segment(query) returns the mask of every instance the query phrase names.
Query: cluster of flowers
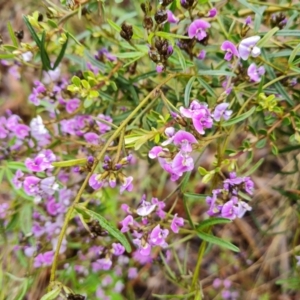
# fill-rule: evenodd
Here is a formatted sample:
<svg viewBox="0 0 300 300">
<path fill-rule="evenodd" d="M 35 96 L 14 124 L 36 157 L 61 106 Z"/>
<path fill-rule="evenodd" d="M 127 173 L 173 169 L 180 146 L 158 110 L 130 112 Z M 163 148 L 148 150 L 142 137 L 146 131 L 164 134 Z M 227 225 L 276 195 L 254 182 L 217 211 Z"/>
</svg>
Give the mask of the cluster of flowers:
<svg viewBox="0 0 300 300">
<path fill-rule="evenodd" d="M 215 216 L 220 217 L 227 218 L 232 220 L 236 218 L 241 218 L 248 211 L 252 209 L 246 202 L 241 199 L 240 192 L 241 192 L 251 196 L 253 193 L 254 184 L 250 177 L 237 177 L 235 172 L 231 172 L 228 179 L 224 180 L 222 189 L 214 189 L 212 192 L 212 196 L 207 196 L 206 201 L 210 207 L 207 213 L 210 216 Z"/>
<path fill-rule="evenodd" d="M 152 198 L 150 203 L 144 195 L 136 210 L 133 210 L 127 205 L 123 203 L 122 208 L 128 215 L 120 222 L 121 226 L 121 233 L 130 232 L 133 238 L 133 242 L 136 246 L 137 250 L 134 254 L 134 258 L 141 263 L 151 262 L 152 260 L 151 252 L 152 248 L 158 246 L 164 249 L 168 246 L 166 239 L 169 234 L 169 230 L 160 225 L 162 223 L 155 220 L 157 217 L 167 225 L 166 214 L 164 210 L 165 205 L 164 201 L 160 201 L 156 198 Z M 184 226 L 184 219 L 177 216 L 177 214 L 175 214 L 171 222 L 170 229 L 175 233 L 179 233 L 179 227 Z"/>
<path fill-rule="evenodd" d="M 16 188 L 19 189 L 23 188 L 26 194 L 34 197 L 35 203 L 39 203 L 43 199 L 49 196 L 53 196 L 58 189 L 58 185 L 55 180 L 55 176 L 50 176 L 53 169 L 54 168 L 51 163 L 55 161 L 56 157 L 51 150 L 43 150 L 33 158 L 27 158 L 25 161 L 25 165 L 27 169 L 35 174 L 37 173 L 44 172 L 48 175 L 50 175 L 45 178 L 41 178 L 35 175 L 31 175 L 25 176 L 21 170 L 17 170 L 17 171 L 13 179 L 13 182 Z"/>
<path fill-rule="evenodd" d="M 154 146 L 149 152 L 148 156 L 152 159 L 158 158 L 161 167 L 171 175 L 171 180 L 175 181 L 183 175 L 183 173 L 193 170 L 194 166 L 194 162 L 191 153 L 193 150 L 193 144 L 197 144 L 197 139 L 193 134 L 182 130 L 175 132 L 175 128 L 169 127 L 164 131 L 168 139 L 159 146 Z M 213 113 L 210 112 L 206 103 L 200 103 L 196 100 L 192 100 L 189 108 L 180 107 L 181 116 L 174 113 L 174 117 L 180 121 L 186 123 L 183 117 L 192 119 L 193 126 L 197 133 L 201 135 L 205 134 L 206 129 L 212 128 L 213 124 L 213 121 L 218 122 L 222 119 L 227 120 L 231 117 L 232 111 L 228 109 L 229 103 L 223 103 L 216 106 Z M 171 152 L 166 146 L 172 144 L 176 147 L 176 151 Z"/>
<path fill-rule="evenodd" d="M 102 272 L 100 283 L 96 291 L 96 298 L 109 300 L 111 297 L 107 295 L 107 291 L 118 293 L 121 293 L 124 287 L 124 282 L 128 279 L 135 279 L 138 275 L 138 269 L 132 265 L 129 257 L 124 252 L 124 247 L 118 243 L 112 243 L 110 247 L 96 246 L 89 247 L 86 253 L 84 253 L 80 250 L 77 254 L 79 261 L 83 262 L 92 261 L 91 267 L 91 271 L 95 273 Z M 84 266 L 84 264 L 76 264 L 74 265 L 66 264 L 65 267 L 69 272 L 73 267 L 78 276 L 87 277 L 90 272 L 88 267 Z"/>
<path fill-rule="evenodd" d="M 29 126 L 23 123 L 21 118 L 17 115 L 13 114 L 9 111 L 7 111 L 7 117 L 3 116 L 0 117 L 0 135 L 1 145 L 0 150 L 1 152 L 0 159 L 5 159 L 13 152 L 18 152 L 22 148 L 26 146 L 31 148 L 36 146 L 41 147 L 48 144 L 50 140 L 50 136 L 48 131 L 45 127 L 40 117 L 35 118 L 31 120 Z"/>
<path fill-rule="evenodd" d="M 114 189 L 119 181 L 120 185 L 120 195 L 125 191 L 132 191 L 133 187 L 132 180 L 133 182 L 133 177 L 131 176 L 126 177 L 122 172 L 123 167 L 128 164 L 132 161 L 132 155 L 129 155 L 123 158 L 115 164 L 110 157 L 106 155 L 104 159 L 104 163 L 102 165 L 103 173 L 98 174 L 94 174 L 90 177 L 89 181 L 89 185 L 95 190 L 99 189 L 106 186 L 109 186 Z"/>
<path fill-rule="evenodd" d="M 223 42 L 221 46 L 221 50 L 226 51 L 224 59 L 230 62 L 234 56 L 241 59 L 245 61 L 248 60 L 249 56 L 255 57 L 259 56 L 261 52 L 260 48 L 256 45 L 261 38 L 258 36 L 252 36 L 241 41 L 238 48 L 231 42 L 227 40 Z M 265 74 L 265 69 L 263 66 L 257 67 L 256 63 L 251 63 L 248 68 L 247 73 L 250 79 L 254 82 L 260 82 L 261 78 Z"/>
<path fill-rule="evenodd" d="M 219 289 L 219 288 L 223 287 L 221 294 L 222 299 L 225 300 L 235 300 L 240 299 L 240 296 L 238 291 L 231 290 L 232 283 L 229 279 L 221 280 L 220 278 L 216 278 L 213 282 L 213 284 L 212 284 L 215 289 Z"/>
</svg>

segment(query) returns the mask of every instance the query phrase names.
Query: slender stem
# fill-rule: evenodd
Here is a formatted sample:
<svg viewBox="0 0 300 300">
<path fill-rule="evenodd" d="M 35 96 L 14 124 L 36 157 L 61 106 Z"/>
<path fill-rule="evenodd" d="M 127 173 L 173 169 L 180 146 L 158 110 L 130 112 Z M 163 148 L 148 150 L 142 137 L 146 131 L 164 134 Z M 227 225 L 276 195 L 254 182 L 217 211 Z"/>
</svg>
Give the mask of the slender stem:
<svg viewBox="0 0 300 300">
<path fill-rule="evenodd" d="M 117 152 L 115 158 L 115 164 L 117 164 L 119 160 L 121 152 L 122 146 L 124 142 L 124 138 L 125 130 L 124 128 L 121 132 L 121 134 L 119 138 L 119 144 L 118 142 Z"/>
<path fill-rule="evenodd" d="M 198 277 L 199 279 L 200 268 L 202 261 L 202 260 L 206 246 L 206 241 L 202 241 L 201 245 L 199 249 L 197 263 L 195 268 L 193 277 L 192 281 L 191 290 L 190 290 L 191 292 L 194 291 L 197 283 Z M 200 298 L 201 300 L 201 297 Z"/>
<path fill-rule="evenodd" d="M 106 151 L 111 144 L 114 140 L 122 131 L 136 114 L 148 101 L 151 97 L 157 90 L 171 79 L 177 76 L 177 74 L 172 74 L 163 81 L 147 95 L 131 113 L 120 125 L 107 141 L 102 150 L 97 157 L 92 168 L 91 172 L 88 173 L 74 201 L 68 210 L 60 233 L 58 239 L 58 241 L 51 270 L 49 289 L 51 289 L 51 282 L 55 281 L 55 277 L 58 261 L 59 251 L 64 237 L 70 220 L 76 205 L 79 201 L 87 185 L 89 180 L 92 175 L 98 164 L 102 159 Z"/>
</svg>

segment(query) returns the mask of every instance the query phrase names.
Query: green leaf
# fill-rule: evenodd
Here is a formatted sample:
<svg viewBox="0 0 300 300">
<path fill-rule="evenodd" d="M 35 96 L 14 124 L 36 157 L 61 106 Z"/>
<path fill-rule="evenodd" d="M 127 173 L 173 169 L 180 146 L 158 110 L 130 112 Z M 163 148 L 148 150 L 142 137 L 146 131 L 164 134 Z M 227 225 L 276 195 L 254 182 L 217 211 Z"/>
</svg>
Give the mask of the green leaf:
<svg viewBox="0 0 300 300">
<path fill-rule="evenodd" d="M 121 29 L 121 27 L 112 21 L 113 20 L 107 19 L 108 24 L 115 30 L 120 33 Z"/>
<path fill-rule="evenodd" d="M 206 169 L 202 167 L 198 167 L 198 171 L 200 174 L 200 175 L 204 176 L 209 173 Z"/>
<path fill-rule="evenodd" d="M 32 37 L 39 48 L 41 48 L 41 42 L 39 38 L 36 33 L 31 24 L 26 16 L 24 16 L 23 19 Z"/>
<path fill-rule="evenodd" d="M 87 163 L 87 159 L 86 158 L 82 158 L 80 159 L 76 159 L 64 161 L 56 162 L 54 162 L 53 161 L 52 166 L 57 167 L 67 167 L 76 166 L 81 164 L 85 164 Z"/>
<path fill-rule="evenodd" d="M 155 33 L 155 35 L 169 40 L 174 39 L 189 39 L 189 37 L 187 36 L 180 35 L 167 32 L 165 32 L 159 31 Z"/>
<path fill-rule="evenodd" d="M 298 56 L 300 52 L 300 42 L 294 49 L 291 54 L 289 58 L 288 63 L 290 65 L 292 65 L 293 62 L 297 54 Z"/>
<path fill-rule="evenodd" d="M 181 50 L 176 46 L 175 45 L 174 49 L 178 57 L 180 65 L 181 65 L 183 71 L 185 71 L 187 67 L 186 62 Z"/>
<path fill-rule="evenodd" d="M 206 194 L 200 194 L 192 193 L 186 192 L 188 193 L 184 193 L 184 197 L 193 199 L 198 200 L 202 200 L 204 201 L 208 195 Z"/>
<path fill-rule="evenodd" d="M 57 287 L 57 288 L 49 292 L 43 296 L 40 300 L 55 300 L 57 298 L 61 291 L 61 287 Z"/>
<path fill-rule="evenodd" d="M 225 127 L 233 125 L 244 120 L 248 118 L 253 114 L 256 109 L 256 108 L 254 105 L 250 110 L 238 116 L 227 121 L 223 123 L 222 124 L 223 127 Z"/>
<path fill-rule="evenodd" d="M 268 6 L 263 6 L 258 9 L 260 11 L 259 15 L 258 13 L 255 14 L 254 25 L 254 30 L 256 33 L 259 29 L 263 19 L 263 14 L 265 10 L 267 7 Z"/>
<path fill-rule="evenodd" d="M 8 22 L 7 25 L 8 30 L 9 34 L 14 46 L 17 47 L 18 47 L 18 41 L 16 37 L 13 29 L 10 22 Z"/>
<path fill-rule="evenodd" d="M 47 71 L 51 69 L 52 69 L 51 66 L 50 59 L 47 52 L 45 48 L 45 41 L 46 35 L 45 31 L 43 31 L 42 36 L 40 49 L 41 53 L 41 58 L 43 66 L 43 69 Z"/>
<path fill-rule="evenodd" d="M 244 176 L 248 176 L 255 172 L 262 164 L 263 163 L 265 159 L 263 158 L 261 158 L 258 162 L 253 165 L 245 174 L 242 175 Z"/>
<path fill-rule="evenodd" d="M 190 102 L 190 94 L 192 87 L 193 84 L 196 78 L 195 76 L 194 76 L 190 78 L 185 88 L 184 101 L 185 106 L 188 107 Z"/>
<path fill-rule="evenodd" d="M 276 36 L 282 36 L 286 37 L 291 36 L 296 37 L 300 37 L 300 30 L 292 30 L 285 29 L 277 31 Z"/>
<path fill-rule="evenodd" d="M 144 56 L 147 53 L 139 52 L 128 52 L 124 53 L 118 53 L 113 55 L 120 58 L 134 58 L 139 57 L 139 58 Z"/>
<path fill-rule="evenodd" d="M 261 12 L 257 7 L 250 4 L 249 4 L 247 0 L 238 0 L 239 3 L 240 1 L 240 3 L 248 8 L 257 14 L 259 14 L 260 16 Z"/>
<path fill-rule="evenodd" d="M 7 162 L 7 165 L 9 169 L 14 170 L 20 170 L 24 172 L 28 172 L 28 170 L 25 166 L 23 162 L 11 161 Z"/>
<path fill-rule="evenodd" d="M 267 140 L 268 139 L 264 138 L 260 140 L 256 143 L 256 148 L 260 149 L 264 147 L 266 144 Z"/>
<path fill-rule="evenodd" d="M 183 197 L 183 203 L 185 212 L 187 216 L 187 218 L 191 227 L 193 228 L 195 227 L 193 222 L 192 219 L 188 205 L 188 204 L 185 197 Z"/>
<path fill-rule="evenodd" d="M 233 73 L 228 71 L 222 70 L 202 70 L 198 71 L 199 76 L 200 75 L 207 76 L 229 76 L 233 77 L 237 76 Z"/>
<path fill-rule="evenodd" d="M 74 85 L 78 87 L 81 87 L 81 81 L 79 77 L 75 76 L 73 76 L 71 80 Z"/>
<path fill-rule="evenodd" d="M 198 230 L 215 225 L 220 224 L 227 224 L 233 222 L 229 219 L 225 218 L 214 217 L 216 218 L 210 218 L 201 222 L 197 227 L 196 225 L 197 230 Z"/>
<path fill-rule="evenodd" d="M 197 235 L 203 240 L 208 242 L 219 246 L 236 252 L 240 252 L 239 248 L 231 243 L 220 238 L 203 232 L 197 232 Z"/>
<path fill-rule="evenodd" d="M 121 243 L 125 248 L 127 252 L 131 252 L 131 247 L 129 243 L 124 234 L 120 232 L 117 228 L 113 227 L 106 219 L 97 213 L 93 211 L 89 210 L 82 206 L 78 205 L 77 204 L 76 209 L 80 214 L 87 215 L 96 220 L 99 221 L 100 226 L 104 228 L 106 230 Z"/>
<path fill-rule="evenodd" d="M 69 39 L 69 35 L 67 31 L 66 34 L 66 40 L 62 47 L 60 52 L 53 66 L 52 70 L 55 70 L 60 63 L 64 56 L 68 43 Z"/>
<path fill-rule="evenodd" d="M 275 28 L 272 28 L 269 32 L 265 34 L 263 38 L 258 41 L 257 46 L 259 47 L 263 47 L 270 38 L 275 35 L 275 33 L 280 29 L 277 27 L 273 27 Z"/>
<path fill-rule="evenodd" d="M 290 97 L 288 93 L 279 81 L 278 83 L 278 81 L 273 84 L 278 93 L 283 96 L 288 103 L 292 106 L 294 105 L 294 102 Z M 267 64 L 265 64 L 265 68 L 267 72 L 271 78 L 271 80 L 277 78 L 273 68 L 272 68 Z M 269 59 L 266 51 L 264 50 L 266 49 L 262 49 L 262 55 L 264 59 L 268 62 L 269 62 Z"/>
<path fill-rule="evenodd" d="M 211 86 L 204 80 L 200 77 L 197 76 L 197 79 L 198 81 L 206 90 L 212 97 L 216 97 L 216 94 Z"/>
<path fill-rule="evenodd" d="M 15 55 L 13 54 L 0 54 L 0 59 L 14 59 L 15 57 Z"/>
</svg>

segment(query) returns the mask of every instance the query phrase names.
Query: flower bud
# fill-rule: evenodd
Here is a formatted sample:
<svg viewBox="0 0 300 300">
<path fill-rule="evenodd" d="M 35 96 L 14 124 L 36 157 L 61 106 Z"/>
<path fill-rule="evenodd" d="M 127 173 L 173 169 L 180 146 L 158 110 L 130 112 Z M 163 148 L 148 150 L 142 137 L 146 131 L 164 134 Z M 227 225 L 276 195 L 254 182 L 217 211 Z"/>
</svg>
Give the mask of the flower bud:
<svg viewBox="0 0 300 300">
<path fill-rule="evenodd" d="M 164 10 L 158 10 L 154 16 L 154 18 L 157 24 L 163 24 L 166 20 L 167 22 L 168 15 L 166 11 Z"/>
<path fill-rule="evenodd" d="M 150 3 L 144 4 L 146 3 L 142 3 L 141 6 L 142 11 L 146 14 L 148 14 L 150 11 L 151 13 L 152 7 Z"/>
<path fill-rule="evenodd" d="M 121 29 L 122 29 L 120 33 L 121 37 L 128 41 L 131 40 L 131 39 L 133 35 L 133 29 L 131 25 L 128 25 L 124 22 L 121 27 Z"/>
<path fill-rule="evenodd" d="M 160 4 L 165 7 L 166 6 L 172 3 L 174 1 L 172 0 L 164 0 L 160 1 Z"/>
<path fill-rule="evenodd" d="M 151 29 L 153 26 L 153 21 L 151 17 L 147 16 L 145 16 L 143 22 L 143 27 L 148 30 L 152 30 Z"/>
</svg>

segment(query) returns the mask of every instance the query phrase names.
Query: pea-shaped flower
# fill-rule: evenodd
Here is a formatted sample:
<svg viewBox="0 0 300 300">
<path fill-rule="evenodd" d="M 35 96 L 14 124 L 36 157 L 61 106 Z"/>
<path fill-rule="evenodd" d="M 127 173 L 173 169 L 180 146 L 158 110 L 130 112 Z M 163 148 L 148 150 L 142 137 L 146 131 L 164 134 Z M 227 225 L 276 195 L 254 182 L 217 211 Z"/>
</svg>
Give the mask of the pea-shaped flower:
<svg viewBox="0 0 300 300">
<path fill-rule="evenodd" d="M 211 24 L 203 20 L 198 19 L 198 20 L 193 21 L 190 25 L 188 29 L 188 34 L 191 39 L 194 38 L 195 38 L 199 41 L 204 40 L 202 39 L 206 38 L 207 34 L 205 30 L 209 28 L 210 28 Z"/>
<path fill-rule="evenodd" d="M 241 42 L 238 49 L 239 51 L 240 56 L 243 60 L 247 60 L 251 54 L 252 57 L 256 57 L 259 56 L 261 52 L 260 48 L 256 46 L 257 42 L 261 39 L 260 38 L 259 36 L 252 36 L 241 41 Z"/>
</svg>

